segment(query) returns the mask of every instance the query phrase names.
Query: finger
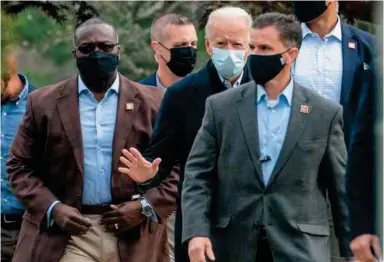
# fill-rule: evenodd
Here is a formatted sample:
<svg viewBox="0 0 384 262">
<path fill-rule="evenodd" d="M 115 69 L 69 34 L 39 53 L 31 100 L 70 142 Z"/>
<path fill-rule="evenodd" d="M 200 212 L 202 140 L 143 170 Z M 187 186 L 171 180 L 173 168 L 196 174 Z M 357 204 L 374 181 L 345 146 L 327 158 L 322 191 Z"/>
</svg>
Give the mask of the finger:
<svg viewBox="0 0 384 262">
<path fill-rule="evenodd" d="M 87 218 L 81 215 L 74 215 L 73 217 L 72 215 L 70 219 L 74 222 L 88 228 L 92 226 L 92 225 L 91 221 Z"/>
<path fill-rule="evenodd" d="M 209 259 L 213 261 L 215 260 L 215 258 L 211 243 L 210 242 L 206 244 L 206 253 Z"/>
<path fill-rule="evenodd" d="M 119 158 L 119 159 L 121 163 L 122 163 L 129 168 L 132 167 L 132 162 L 126 158 L 122 156 Z"/>
<path fill-rule="evenodd" d="M 138 161 L 138 160 L 132 153 L 128 151 L 126 155 L 127 159 L 131 162 L 133 163 L 137 163 Z"/>
<path fill-rule="evenodd" d="M 112 226 L 117 223 L 118 224 L 122 223 L 123 222 L 124 222 L 121 217 L 110 217 L 112 218 L 108 218 L 100 219 L 99 223 L 103 225 L 112 225 Z"/>
<path fill-rule="evenodd" d="M 378 259 L 381 258 L 381 254 L 380 243 L 378 237 L 373 237 L 371 245 L 373 249 L 375 257 Z"/>
<path fill-rule="evenodd" d="M 75 222 L 75 221 L 70 220 L 69 219 L 65 225 L 64 231 L 65 230 L 71 233 L 76 234 L 85 234 L 88 230 L 89 228 Z"/>
<path fill-rule="evenodd" d="M 371 251 L 370 245 L 366 243 L 364 243 L 364 245 L 360 247 L 360 252 L 359 252 L 361 256 L 360 260 L 364 260 L 363 261 L 367 260 L 369 261 L 374 259 L 373 255 Z"/>
<path fill-rule="evenodd" d="M 206 262 L 204 250 L 203 248 L 195 247 L 194 248 L 193 247 L 189 253 L 189 257 L 190 255 L 191 262 Z"/>
<path fill-rule="evenodd" d="M 132 147 L 131 147 L 129 151 L 131 152 L 136 159 L 142 163 L 147 162 L 148 162 L 148 161 L 144 159 L 140 152 L 136 149 Z"/>
<path fill-rule="evenodd" d="M 101 217 L 102 215 L 102 219 L 106 218 L 115 217 L 120 217 L 122 216 L 118 210 L 113 210 L 102 214 Z"/>
<path fill-rule="evenodd" d="M 130 173 L 129 168 L 127 168 L 119 167 L 118 170 L 120 173 L 130 176 Z"/>
<path fill-rule="evenodd" d="M 162 158 L 157 158 L 153 161 L 152 166 L 153 168 L 157 170 L 162 160 L 160 159 Z"/>
<path fill-rule="evenodd" d="M 128 159 L 130 159 L 129 156 L 133 157 L 132 153 L 128 150 L 127 149 L 123 149 L 122 152 L 123 155 Z M 137 161 L 138 160 L 134 158 L 133 160 Z"/>
</svg>

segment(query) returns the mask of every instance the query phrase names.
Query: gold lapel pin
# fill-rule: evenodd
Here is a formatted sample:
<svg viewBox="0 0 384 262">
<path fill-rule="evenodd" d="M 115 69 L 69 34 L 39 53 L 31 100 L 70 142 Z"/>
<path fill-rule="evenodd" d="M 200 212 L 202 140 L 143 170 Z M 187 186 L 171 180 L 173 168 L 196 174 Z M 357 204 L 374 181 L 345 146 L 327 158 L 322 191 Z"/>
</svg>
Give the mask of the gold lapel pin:
<svg viewBox="0 0 384 262">
<path fill-rule="evenodd" d="M 127 111 L 135 109 L 134 108 L 134 104 L 132 103 L 126 103 L 126 106 L 125 107 Z"/>
<path fill-rule="evenodd" d="M 300 112 L 305 114 L 309 114 L 309 106 L 305 105 L 301 105 L 300 110 Z"/>
</svg>

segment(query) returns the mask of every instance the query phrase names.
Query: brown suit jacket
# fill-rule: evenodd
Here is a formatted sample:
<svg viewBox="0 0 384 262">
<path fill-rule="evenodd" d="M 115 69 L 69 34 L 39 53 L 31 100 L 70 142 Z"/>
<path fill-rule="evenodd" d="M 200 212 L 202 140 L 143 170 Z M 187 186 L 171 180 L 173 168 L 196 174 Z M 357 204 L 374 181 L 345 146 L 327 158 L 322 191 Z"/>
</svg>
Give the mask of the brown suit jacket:
<svg viewBox="0 0 384 262">
<path fill-rule="evenodd" d="M 77 76 L 57 84 L 39 89 L 28 97 L 27 110 L 14 141 L 7 164 L 9 179 L 13 191 L 22 202 L 26 209 L 13 262 L 54 262 L 59 260 L 63 254 L 68 241 L 69 235 L 56 226 L 48 228 L 46 221 L 46 211 L 53 201 L 59 200 L 63 203 L 77 208 L 81 211 L 83 183 L 83 158 L 82 137 L 79 112 L 77 84 Z M 120 174 L 117 170 L 122 148 L 136 147 L 140 150 L 144 150 L 149 141 L 157 112 L 163 96 L 161 90 L 133 82 L 120 75 L 120 90 L 116 124 L 113 142 L 113 160 L 111 185 L 112 191 L 112 202 L 116 204 L 131 200 L 132 195 L 136 194 L 136 187 L 133 181 L 127 176 Z M 161 262 L 169 261 L 168 253 L 166 227 L 163 223 L 176 207 L 175 202 L 178 178 L 177 174 L 173 173 L 158 186 L 147 191 L 144 195 L 152 205 L 160 218 L 160 224 L 147 220 L 118 239 L 118 244 L 121 262 Z M 126 103 L 133 103 L 134 107 L 131 111 L 126 109 Z"/>
</svg>

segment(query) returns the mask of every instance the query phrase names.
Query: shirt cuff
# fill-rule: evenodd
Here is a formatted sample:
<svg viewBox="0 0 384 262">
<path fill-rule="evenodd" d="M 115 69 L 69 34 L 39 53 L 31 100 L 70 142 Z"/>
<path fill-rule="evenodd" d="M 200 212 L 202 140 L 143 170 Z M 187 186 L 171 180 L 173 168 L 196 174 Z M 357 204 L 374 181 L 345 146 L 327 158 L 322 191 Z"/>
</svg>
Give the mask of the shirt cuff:
<svg viewBox="0 0 384 262">
<path fill-rule="evenodd" d="M 57 200 L 53 202 L 49 207 L 46 214 L 47 218 L 47 226 L 48 228 L 52 226 L 54 223 L 54 219 L 52 218 L 51 220 L 51 213 L 54 207 L 59 203 L 61 203 L 61 202 Z"/>
</svg>

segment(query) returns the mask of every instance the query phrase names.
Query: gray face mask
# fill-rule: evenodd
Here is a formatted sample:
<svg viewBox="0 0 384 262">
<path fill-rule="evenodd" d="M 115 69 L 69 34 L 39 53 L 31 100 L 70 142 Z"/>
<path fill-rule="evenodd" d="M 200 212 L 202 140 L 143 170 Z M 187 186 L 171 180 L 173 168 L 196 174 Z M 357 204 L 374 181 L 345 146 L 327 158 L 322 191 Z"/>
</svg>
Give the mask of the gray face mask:
<svg viewBox="0 0 384 262">
<path fill-rule="evenodd" d="M 212 61 L 219 75 L 224 78 L 228 79 L 238 75 L 243 69 L 245 65 L 245 56 L 246 50 L 231 50 L 225 49 L 213 48 Z"/>
</svg>

